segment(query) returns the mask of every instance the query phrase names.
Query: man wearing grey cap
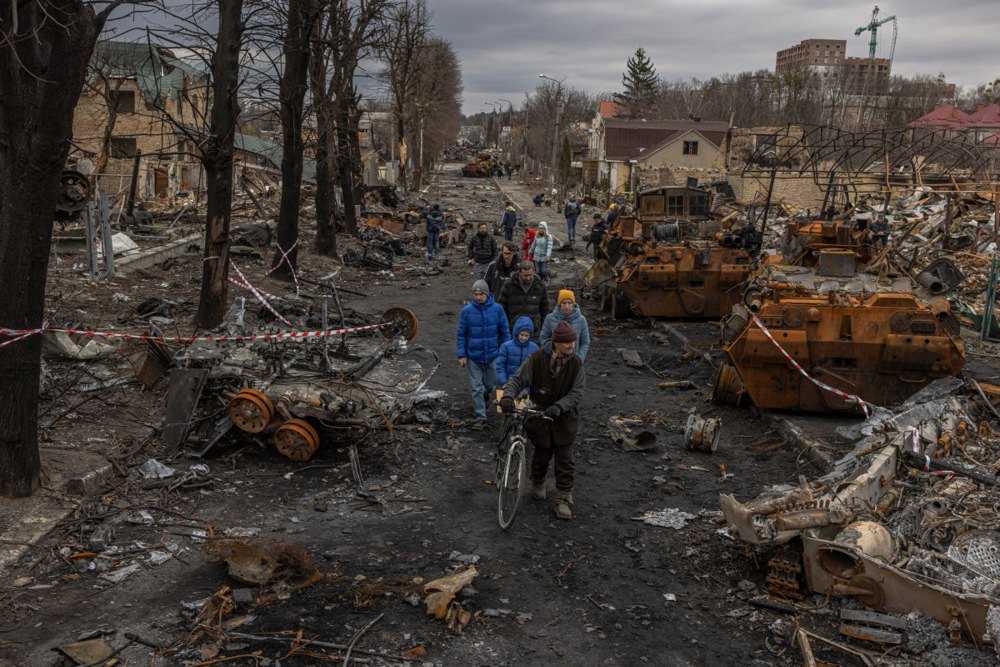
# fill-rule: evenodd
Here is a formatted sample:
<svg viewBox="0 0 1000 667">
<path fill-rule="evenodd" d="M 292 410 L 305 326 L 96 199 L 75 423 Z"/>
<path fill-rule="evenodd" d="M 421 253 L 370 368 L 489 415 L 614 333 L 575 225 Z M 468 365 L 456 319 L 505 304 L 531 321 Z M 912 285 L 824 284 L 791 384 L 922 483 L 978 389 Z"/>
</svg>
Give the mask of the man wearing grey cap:
<svg viewBox="0 0 1000 667">
<path fill-rule="evenodd" d="M 494 301 L 489 292 L 489 285 L 480 278 L 472 285 L 473 299 L 463 307 L 460 313 L 457 331 L 456 354 L 459 364 L 468 370 L 474 409 L 478 427 L 485 424 L 487 403 L 497 383 L 495 365 L 500 346 L 510 339 L 510 329 L 504 309 Z"/>
</svg>

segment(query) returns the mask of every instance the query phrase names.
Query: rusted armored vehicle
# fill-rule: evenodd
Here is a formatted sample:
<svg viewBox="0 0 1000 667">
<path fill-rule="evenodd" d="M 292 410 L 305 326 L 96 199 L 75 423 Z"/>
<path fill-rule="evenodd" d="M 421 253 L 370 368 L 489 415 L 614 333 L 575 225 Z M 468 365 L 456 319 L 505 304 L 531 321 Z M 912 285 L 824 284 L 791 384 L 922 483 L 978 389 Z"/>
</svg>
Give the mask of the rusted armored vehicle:
<svg viewBox="0 0 1000 667">
<path fill-rule="evenodd" d="M 868 220 L 837 220 L 788 221 L 781 239 L 781 251 L 786 263 L 807 266 L 814 266 L 822 252 L 833 250 L 844 252 L 853 252 L 860 264 L 866 265 L 873 259 L 875 250 L 873 229 Z"/>
<path fill-rule="evenodd" d="M 487 153 L 481 153 L 473 160 L 464 165 L 461 170 L 462 177 L 472 177 L 483 178 L 491 176 L 496 168 L 496 163 L 493 157 Z"/>
<path fill-rule="evenodd" d="M 637 194 L 635 214 L 621 217 L 604 240 L 602 248 L 605 259 L 596 263 L 587 277 L 591 284 L 601 284 L 602 304 L 616 318 L 633 316 L 675 318 L 715 319 L 726 315 L 742 297 L 742 285 L 749 275 L 756 236 L 751 228 L 737 232 L 720 230 L 719 223 L 709 218 L 709 192 L 689 187 L 662 187 Z"/>
<path fill-rule="evenodd" d="M 905 277 L 879 281 L 876 276 L 854 272 L 856 255 L 850 250 L 830 249 L 817 252 L 815 267 L 766 264 L 749 284 L 743 300 L 723 323 L 723 340 L 728 360 L 717 373 L 713 398 L 722 403 L 737 403 L 748 397 L 760 409 L 795 410 L 810 412 L 856 412 L 860 406 L 851 396 L 879 406 L 899 403 L 935 379 L 961 373 L 965 355 L 958 324 L 946 299 L 925 300 Z"/>
</svg>

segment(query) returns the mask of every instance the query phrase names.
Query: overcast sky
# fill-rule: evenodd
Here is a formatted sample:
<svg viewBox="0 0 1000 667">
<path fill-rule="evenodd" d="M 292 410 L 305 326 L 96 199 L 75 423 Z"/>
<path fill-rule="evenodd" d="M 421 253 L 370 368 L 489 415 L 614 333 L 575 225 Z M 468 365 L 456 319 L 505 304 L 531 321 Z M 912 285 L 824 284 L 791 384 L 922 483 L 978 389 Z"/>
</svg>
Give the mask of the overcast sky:
<svg viewBox="0 0 1000 667">
<path fill-rule="evenodd" d="M 434 14 L 434 30 L 453 43 L 463 64 L 465 114 L 486 110 L 483 102 L 501 97 L 520 105 L 526 91 L 535 88 L 539 72 L 566 79 L 567 84 L 593 92 L 618 91 L 626 59 L 639 45 L 646 49 L 662 78 L 707 78 L 715 74 L 774 67 L 775 52 L 808 38 L 847 39 L 849 56 L 867 56 L 869 33 L 856 37 L 853 29 L 869 22 L 874 2 L 851 0 L 509 0 L 427 0 Z M 892 72 L 906 75 L 946 73 L 947 81 L 970 87 L 1000 76 L 1000 0 L 897 0 L 880 4 L 880 17 L 897 14 L 899 30 Z M 879 30 L 880 55 L 887 55 L 892 33 L 890 23 Z"/>
</svg>

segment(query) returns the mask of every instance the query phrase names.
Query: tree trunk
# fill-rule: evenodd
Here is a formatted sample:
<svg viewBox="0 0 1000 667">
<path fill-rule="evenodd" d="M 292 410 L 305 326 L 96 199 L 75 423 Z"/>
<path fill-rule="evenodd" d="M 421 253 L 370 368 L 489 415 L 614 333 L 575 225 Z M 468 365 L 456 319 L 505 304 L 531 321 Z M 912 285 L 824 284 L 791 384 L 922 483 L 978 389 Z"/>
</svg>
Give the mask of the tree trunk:
<svg viewBox="0 0 1000 667">
<path fill-rule="evenodd" d="M 290 0 L 288 4 L 288 24 L 285 31 L 284 46 L 284 67 L 280 82 L 280 115 L 283 137 L 282 170 L 282 187 L 277 230 L 277 248 L 272 261 L 273 276 L 289 280 L 297 271 L 297 258 L 298 224 L 303 164 L 303 149 L 302 134 L 303 104 L 306 91 L 310 52 L 309 38 L 315 17 L 312 0 Z"/>
<path fill-rule="evenodd" d="M 399 167 L 397 183 L 404 192 L 407 190 L 407 172 L 405 162 L 401 159 L 400 150 L 400 143 L 403 142 L 406 135 L 406 129 L 403 115 L 404 111 L 400 108 L 395 111 L 396 129 L 395 141 L 397 145 L 395 149 L 397 154 Z"/>
<path fill-rule="evenodd" d="M 316 209 L 317 233 L 314 247 L 316 252 L 325 256 L 336 257 L 337 253 L 334 190 L 334 174 L 331 168 L 331 160 L 334 154 L 332 143 L 333 136 L 330 126 L 330 112 L 321 102 L 317 107 L 318 140 L 316 154 L 316 191 L 315 195 Z M 320 110 L 320 105 L 324 107 L 323 111 Z"/>
<path fill-rule="evenodd" d="M 242 38 L 242 24 L 241 20 L 243 0 L 219 0 L 219 24 L 216 50 L 212 61 L 213 79 L 213 102 L 210 121 L 210 133 L 203 150 L 202 159 L 206 174 L 207 196 L 207 220 L 201 290 L 196 324 L 203 328 L 214 328 L 223 321 L 228 305 L 229 236 L 233 189 L 233 148 L 239 113 L 237 94 L 239 78 L 239 55 Z"/>
<path fill-rule="evenodd" d="M 104 19 L 79 0 L 51 0 L 44 9 L 41 3 L 20 3 L 17 34 L 6 36 L 9 43 L 0 48 L 0 176 L 0 279 L 5 295 L 0 300 L 0 328 L 35 329 L 42 327 L 48 263 L 55 205 L 60 188 L 60 176 L 70 147 L 73 113 L 84 84 L 86 68 Z M 0 335 L 0 436 L 0 496 L 28 496 L 39 486 L 40 460 L 37 435 L 40 359 L 43 337 L 35 335 L 16 342 Z M 60 17 L 59 23 L 50 19 L 51 13 Z"/>
<path fill-rule="evenodd" d="M 343 201 L 345 227 L 349 233 L 356 234 L 358 227 L 358 223 L 355 211 L 355 194 L 353 169 L 351 163 L 350 114 L 346 101 L 338 100 L 336 104 L 337 108 L 336 136 L 337 152 L 337 168 Z"/>
</svg>

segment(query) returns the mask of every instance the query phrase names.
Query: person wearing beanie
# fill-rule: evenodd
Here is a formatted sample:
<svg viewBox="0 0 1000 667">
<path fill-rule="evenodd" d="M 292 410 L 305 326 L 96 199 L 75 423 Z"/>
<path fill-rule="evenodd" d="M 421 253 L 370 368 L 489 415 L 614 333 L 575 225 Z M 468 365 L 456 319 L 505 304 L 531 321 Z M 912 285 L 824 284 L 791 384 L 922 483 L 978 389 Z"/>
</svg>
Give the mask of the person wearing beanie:
<svg viewBox="0 0 1000 667">
<path fill-rule="evenodd" d="M 478 278 L 472 286 L 473 298 L 460 312 L 456 338 L 456 355 L 459 365 L 467 369 L 469 378 L 475 417 L 479 428 L 485 423 L 489 398 L 497 384 L 495 362 L 501 345 L 510 340 L 510 331 L 506 315 L 502 307 L 494 301 L 484 280 Z"/>
<path fill-rule="evenodd" d="M 517 214 L 513 205 L 508 203 L 505 209 L 501 222 L 504 232 L 504 238 L 506 242 L 512 242 L 514 230 L 517 224 Z"/>
<path fill-rule="evenodd" d="M 561 321 L 554 330 L 550 350 L 540 349 L 531 355 L 505 385 L 500 403 L 505 415 L 515 411 L 515 400 L 525 389 L 535 407 L 544 411 L 545 418 L 531 417 L 525 421 L 525 430 L 534 447 L 531 465 L 532 495 L 539 500 L 546 497 L 546 478 L 550 460 L 554 460 L 554 469 L 556 492 L 553 498 L 553 508 L 558 519 L 571 520 L 575 477 L 574 446 L 579 423 L 579 409 L 585 386 L 585 373 L 583 363 L 574 352 L 577 335 L 572 326 Z"/>
<path fill-rule="evenodd" d="M 550 351 L 555 329 L 562 323 L 566 323 L 575 331 L 577 339 L 576 352 L 581 361 L 585 361 L 590 345 L 589 326 L 576 301 L 574 292 L 568 289 L 562 289 L 558 292 L 556 308 L 545 317 L 541 329 L 539 338 L 541 347 Z"/>
</svg>

